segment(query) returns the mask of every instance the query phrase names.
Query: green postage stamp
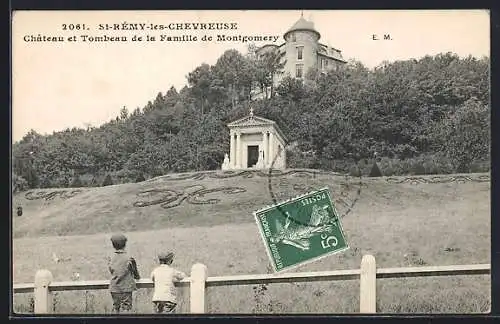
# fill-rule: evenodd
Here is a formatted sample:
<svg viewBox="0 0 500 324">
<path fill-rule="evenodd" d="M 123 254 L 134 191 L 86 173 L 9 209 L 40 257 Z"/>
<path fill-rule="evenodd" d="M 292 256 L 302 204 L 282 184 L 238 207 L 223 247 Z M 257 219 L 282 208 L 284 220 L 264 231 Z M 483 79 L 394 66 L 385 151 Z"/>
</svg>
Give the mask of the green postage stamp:
<svg viewBox="0 0 500 324">
<path fill-rule="evenodd" d="M 317 191 L 311 192 L 276 205 L 259 210 L 254 213 L 255 218 L 272 265 L 275 272 L 279 272 L 293 268 L 345 250 L 349 248 L 345 238 L 338 214 L 332 201 L 330 192 L 328 188 L 324 188 Z"/>
</svg>

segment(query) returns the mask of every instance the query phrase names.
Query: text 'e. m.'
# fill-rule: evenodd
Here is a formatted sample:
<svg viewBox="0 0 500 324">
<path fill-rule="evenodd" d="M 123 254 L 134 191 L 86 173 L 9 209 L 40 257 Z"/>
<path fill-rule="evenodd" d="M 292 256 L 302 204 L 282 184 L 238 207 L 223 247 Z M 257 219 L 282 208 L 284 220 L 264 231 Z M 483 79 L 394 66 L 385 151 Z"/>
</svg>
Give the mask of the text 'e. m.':
<svg viewBox="0 0 500 324">
<path fill-rule="evenodd" d="M 372 40 L 393 40 L 390 34 L 384 34 L 381 38 L 380 36 L 376 34 L 372 34 Z"/>
</svg>

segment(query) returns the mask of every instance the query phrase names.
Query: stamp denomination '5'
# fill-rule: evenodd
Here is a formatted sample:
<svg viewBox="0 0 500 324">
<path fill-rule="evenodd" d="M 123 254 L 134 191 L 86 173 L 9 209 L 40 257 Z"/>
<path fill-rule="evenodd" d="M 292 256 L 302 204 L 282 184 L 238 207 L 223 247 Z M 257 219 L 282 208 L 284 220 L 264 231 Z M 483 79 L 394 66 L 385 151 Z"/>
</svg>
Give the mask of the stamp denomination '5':
<svg viewBox="0 0 500 324">
<path fill-rule="evenodd" d="M 330 192 L 328 188 L 323 189 L 303 195 L 282 203 L 256 211 L 254 215 L 273 268 L 275 272 L 280 272 L 324 257 L 348 249 L 348 245 L 336 210 L 331 198 Z"/>
</svg>

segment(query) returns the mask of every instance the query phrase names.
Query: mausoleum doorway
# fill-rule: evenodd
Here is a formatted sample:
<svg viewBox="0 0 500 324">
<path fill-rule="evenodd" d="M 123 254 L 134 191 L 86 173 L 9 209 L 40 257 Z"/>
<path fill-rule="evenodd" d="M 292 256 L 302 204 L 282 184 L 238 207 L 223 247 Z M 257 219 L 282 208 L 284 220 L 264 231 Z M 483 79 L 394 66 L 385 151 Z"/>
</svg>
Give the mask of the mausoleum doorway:
<svg viewBox="0 0 500 324">
<path fill-rule="evenodd" d="M 257 164 L 259 156 L 259 146 L 255 145 L 249 145 L 247 150 L 248 153 L 247 168 L 251 168 L 255 165 Z"/>
</svg>

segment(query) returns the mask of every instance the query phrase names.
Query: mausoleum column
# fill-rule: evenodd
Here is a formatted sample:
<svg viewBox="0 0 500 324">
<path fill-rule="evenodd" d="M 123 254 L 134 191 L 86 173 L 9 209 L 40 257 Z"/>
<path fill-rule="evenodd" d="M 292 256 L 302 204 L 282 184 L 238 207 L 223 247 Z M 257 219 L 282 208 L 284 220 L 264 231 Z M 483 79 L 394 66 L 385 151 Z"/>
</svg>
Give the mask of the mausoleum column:
<svg viewBox="0 0 500 324">
<path fill-rule="evenodd" d="M 235 163 L 235 146 L 234 135 L 236 135 L 232 132 L 230 132 L 230 164 L 231 168 L 234 168 L 236 164 Z"/>
<path fill-rule="evenodd" d="M 275 157 L 274 154 L 274 136 L 272 132 L 270 132 L 269 135 L 269 144 L 268 142 L 269 150 L 269 162 L 270 166 L 272 164 Z"/>
<path fill-rule="evenodd" d="M 265 130 L 263 133 L 262 131 L 263 141 L 263 146 L 264 158 L 263 163 L 264 161 L 264 167 L 266 167 L 268 166 L 268 162 L 267 161 L 269 160 L 268 155 L 268 146 L 267 133 Z"/>
<path fill-rule="evenodd" d="M 241 133 L 239 132 L 237 133 L 236 144 L 236 168 L 241 168 Z"/>
</svg>

